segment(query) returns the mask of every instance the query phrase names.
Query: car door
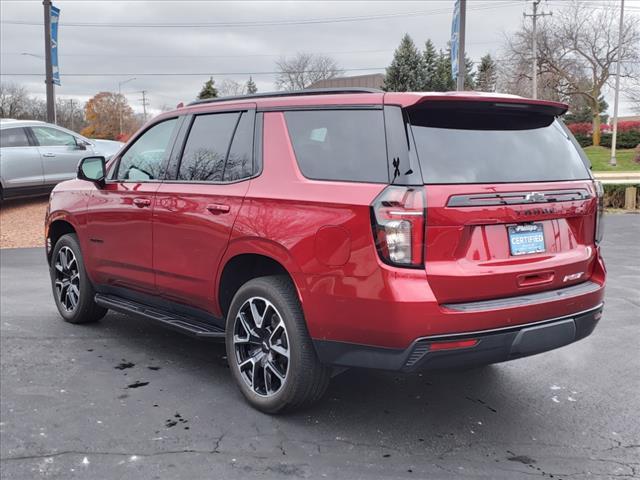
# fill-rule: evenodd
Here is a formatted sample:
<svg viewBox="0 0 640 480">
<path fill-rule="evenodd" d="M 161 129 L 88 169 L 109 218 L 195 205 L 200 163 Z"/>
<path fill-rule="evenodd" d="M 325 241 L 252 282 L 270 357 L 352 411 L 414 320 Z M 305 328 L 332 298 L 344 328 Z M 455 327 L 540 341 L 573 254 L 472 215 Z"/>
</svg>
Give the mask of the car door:
<svg viewBox="0 0 640 480">
<path fill-rule="evenodd" d="M 54 185 L 62 181 L 75 178 L 78 163 L 83 158 L 92 154 L 91 146 L 82 140 L 68 132 L 60 129 L 49 126 L 32 126 L 30 129 L 36 140 L 42 160 L 44 180 L 44 183 L 48 185 Z"/>
<path fill-rule="evenodd" d="M 169 300 L 182 303 L 211 312 L 215 303 L 214 292 L 214 283 L 218 266 L 227 246 L 234 222 L 246 194 L 253 171 L 253 146 L 255 109 L 242 111 L 225 112 L 196 115 L 189 119 L 190 124 L 181 151 L 177 157 L 172 178 L 164 181 L 158 190 L 153 227 L 154 245 L 153 260 L 156 273 L 156 283 L 159 293 Z"/>
<path fill-rule="evenodd" d="M 3 128 L 0 132 L 0 178 L 2 179 L 3 193 L 5 197 L 30 191 L 34 193 L 43 188 L 43 174 L 42 161 L 38 149 L 30 139 L 26 130 L 22 126 L 13 128 Z"/>
<path fill-rule="evenodd" d="M 178 130 L 179 118 L 171 118 L 156 123 L 137 136 L 114 162 L 104 186 L 93 191 L 88 204 L 87 225 L 90 269 L 94 274 L 96 283 L 117 287 L 122 287 L 152 294 L 155 290 L 152 253 L 152 214 L 156 192 L 164 175 L 164 171 Z"/>
</svg>

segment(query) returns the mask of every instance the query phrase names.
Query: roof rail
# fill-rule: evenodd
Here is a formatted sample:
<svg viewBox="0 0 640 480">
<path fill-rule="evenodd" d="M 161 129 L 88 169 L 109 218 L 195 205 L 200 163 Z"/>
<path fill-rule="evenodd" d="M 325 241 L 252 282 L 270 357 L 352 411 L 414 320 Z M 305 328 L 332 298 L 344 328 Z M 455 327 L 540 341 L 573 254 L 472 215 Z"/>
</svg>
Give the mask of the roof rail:
<svg viewBox="0 0 640 480">
<path fill-rule="evenodd" d="M 326 88 L 310 89 L 295 91 L 284 91 L 268 92 L 244 95 L 216 98 L 197 100 L 191 102 L 186 106 L 227 101 L 240 100 L 297 96 L 332 94 L 347 94 L 370 93 L 382 93 L 382 90 L 373 88 L 364 88 L 354 87 L 352 88 Z"/>
</svg>

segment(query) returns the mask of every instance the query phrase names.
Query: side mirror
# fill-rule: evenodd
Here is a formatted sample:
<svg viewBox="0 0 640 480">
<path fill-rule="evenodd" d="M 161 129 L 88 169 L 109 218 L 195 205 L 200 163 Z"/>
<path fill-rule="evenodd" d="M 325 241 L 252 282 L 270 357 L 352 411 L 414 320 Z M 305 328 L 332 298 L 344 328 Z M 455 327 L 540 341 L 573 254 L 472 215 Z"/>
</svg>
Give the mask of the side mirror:
<svg viewBox="0 0 640 480">
<path fill-rule="evenodd" d="M 101 156 L 84 157 L 79 163 L 77 173 L 77 178 L 81 180 L 86 180 L 95 183 L 98 187 L 102 187 L 104 185 L 106 176 L 106 165 L 105 158 Z"/>
<path fill-rule="evenodd" d="M 76 150 L 87 150 L 88 144 L 83 140 L 79 138 L 75 137 L 74 136 L 76 145 Z"/>
</svg>

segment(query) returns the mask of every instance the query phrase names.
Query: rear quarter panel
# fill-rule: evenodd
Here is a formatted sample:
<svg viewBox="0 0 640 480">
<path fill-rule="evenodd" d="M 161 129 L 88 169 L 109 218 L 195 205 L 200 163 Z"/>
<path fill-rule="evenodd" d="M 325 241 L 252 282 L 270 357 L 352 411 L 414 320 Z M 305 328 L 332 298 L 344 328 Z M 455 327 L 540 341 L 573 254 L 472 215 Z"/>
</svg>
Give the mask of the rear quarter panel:
<svg viewBox="0 0 640 480">
<path fill-rule="evenodd" d="M 386 185 L 379 184 L 308 180 L 299 171 L 290 142 L 284 116 L 279 112 L 268 112 L 264 119 L 264 166 L 262 175 L 252 180 L 249 190 L 235 224 L 221 268 L 228 260 L 241 253 L 260 253 L 279 261 L 292 275 L 301 296 L 309 330 L 313 337 L 322 337 L 330 322 L 341 322 L 345 317 L 332 315 L 327 310 L 344 303 L 341 297 L 347 299 L 358 295 L 359 290 L 378 291 L 384 288 L 379 273 L 377 254 L 372 239 L 369 205 Z M 320 309 L 312 298 L 314 289 L 335 295 L 335 302 Z"/>
</svg>

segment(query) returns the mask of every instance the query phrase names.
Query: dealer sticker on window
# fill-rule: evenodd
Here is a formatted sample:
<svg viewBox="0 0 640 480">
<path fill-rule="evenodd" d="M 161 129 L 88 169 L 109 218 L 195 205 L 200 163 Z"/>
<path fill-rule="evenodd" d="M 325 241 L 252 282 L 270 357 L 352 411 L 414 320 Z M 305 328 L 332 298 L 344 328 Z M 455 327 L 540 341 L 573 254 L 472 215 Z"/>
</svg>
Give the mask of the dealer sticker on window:
<svg viewBox="0 0 640 480">
<path fill-rule="evenodd" d="M 508 232 L 510 248 L 510 252 L 513 256 L 537 253 L 541 253 L 545 251 L 545 247 L 543 225 L 538 223 L 532 224 L 523 224 L 508 227 Z"/>
</svg>

